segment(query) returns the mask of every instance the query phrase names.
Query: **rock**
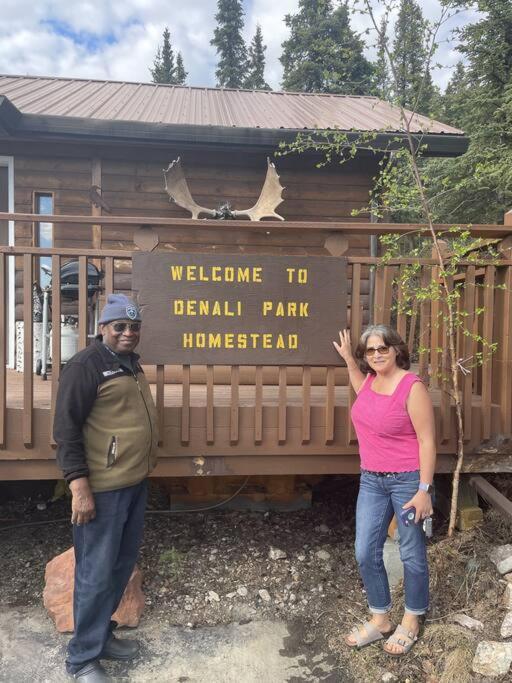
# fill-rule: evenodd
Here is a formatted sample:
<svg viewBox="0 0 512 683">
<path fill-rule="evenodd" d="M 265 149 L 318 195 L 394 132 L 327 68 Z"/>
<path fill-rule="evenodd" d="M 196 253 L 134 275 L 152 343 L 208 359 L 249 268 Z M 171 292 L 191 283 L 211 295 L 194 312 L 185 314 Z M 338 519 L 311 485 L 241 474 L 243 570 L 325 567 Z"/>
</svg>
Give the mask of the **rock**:
<svg viewBox="0 0 512 683">
<path fill-rule="evenodd" d="M 243 597 L 247 596 L 248 592 L 247 588 L 242 586 L 237 589 L 237 594 L 242 597 Z"/>
<path fill-rule="evenodd" d="M 509 583 L 512 583 L 512 571 L 511 573 L 506 574 L 502 577 Z"/>
<path fill-rule="evenodd" d="M 286 552 L 280 549 L 271 546 L 269 552 L 268 557 L 272 560 L 276 560 L 285 559 L 287 556 Z"/>
<path fill-rule="evenodd" d="M 297 559 L 302 562 L 305 561 L 306 557 L 304 554 L 299 554 L 298 556 L 297 554 Z"/>
<path fill-rule="evenodd" d="M 272 601 L 270 595 L 266 589 L 262 589 L 258 591 L 259 595 L 263 601 L 268 602 Z"/>
<path fill-rule="evenodd" d="M 209 591 L 208 594 L 208 598 L 210 602 L 216 601 L 214 602 L 220 602 L 220 598 L 218 594 L 214 591 Z"/>
<path fill-rule="evenodd" d="M 503 675 L 508 672 L 512 659 L 512 643 L 504 643 L 492 641 L 481 641 L 478 645 L 473 661 L 472 667 L 474 672 L 486 676 L 494 677 Z"/>
<path fill-rule="evenodd" d="M 45 575 L 45 587 L 43 593 L 43 603 L 54 622 L 57 630 L 61 632 L 72 632 L 74 628 L 73 617 L 73 601 L 75 562 L 74 548 L 70 549 L 52 559 L 46 566 Z M 142 574 L 138 567 L 135 567 L 118 609 L 112 617 L 119 625 L 133 627 L 137 626 L 144 608 L 144 595 L 142 591 Z"/>
<path fill-rule="evenodd" d="M 385 683 L 392 683 L 399 680 L 397 678 L 393 673 L 389 672 L 386 672 L 382 675 L 381 680 Z"/>
<path fill-rule="evenodd" d="M 227 594 L 226 593 L 226 597 L 230 599 L 231 599 L 236 596 L 237 593 L 235 592 L 231 592 Z"/>
<path fill-rule="evenodd" d="M 507 583 L 503 597 L 502 602 L 504 607 L 508 610 L 512 610 L 512 583 Z"/>
<path fill-rule="evenodd" d="M 321 560 L 329 560 L 331 556 L 329 555 L 331 554 L 324 550 L 320 550 L 316 552 L 316 557 L 317 557 Z"/>
<path fill-rule="evenodd" d="M 452 623 L 456 623 L 462 626 L 471 630 L 480 631 L 484 629 L 484 624 L 481 622 L 467 615 L 463 614 L 455 614 L 449 619 Z"/>
<path fill-rule="evenodd" d="M 508 611 L 506 614 L 500 629 L 500 634 L 502 638 L 508 638 L 512 636 L 512 611 Z"/>
<path fill-rule="evenodd" d="M 506 544 L 508 545 L 496 546 L 491 552 L 489 556 L 490 560 L 496 565 L 497 569 L 500 574 L 506 574 L 512 571 L 512 544 Z"/>
</svg>

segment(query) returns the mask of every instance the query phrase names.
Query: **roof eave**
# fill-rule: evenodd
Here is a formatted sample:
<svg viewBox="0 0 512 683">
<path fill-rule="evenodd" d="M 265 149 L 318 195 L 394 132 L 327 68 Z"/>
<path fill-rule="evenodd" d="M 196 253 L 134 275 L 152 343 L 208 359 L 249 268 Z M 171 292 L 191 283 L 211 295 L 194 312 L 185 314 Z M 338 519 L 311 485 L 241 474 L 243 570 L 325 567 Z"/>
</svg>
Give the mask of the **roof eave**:
<svg viewBox="0 0 512 683">
<path fill-rule="evenodd" d="M 0 127 L 5 127 L 11 136 L 18 138 L 31 138 L 91 142 L 101 142 L 155 145 L 179 143 L 190 145 L 207 145 L 238 147 L 242 145 L 275 149 L 281 141 L 290 142 L 295 139 L 298 133 L 315 133 L 311 130 L 289 129 L 273 129 L 152 123 L 135 121 L 107 120 L 49 115 L 21 114 L 7 98 L 0 97 Z M 428 132 L 416 135 L 424 147 L 425 156 L 437 156 L 452 157 L 462 155 L 467 149 L 469 141 L 465 135 L 441 134 L 433 134 Z M 402 146 L 406 141 L 405 134 L 398 132 L 382 132 L 377 134 L 372 146 L 376 149 L 392 149 Z M 347 131 L 347 135 L 350 141 L 357 140 L 360 134 L 356 131 Z"/>
</svg>

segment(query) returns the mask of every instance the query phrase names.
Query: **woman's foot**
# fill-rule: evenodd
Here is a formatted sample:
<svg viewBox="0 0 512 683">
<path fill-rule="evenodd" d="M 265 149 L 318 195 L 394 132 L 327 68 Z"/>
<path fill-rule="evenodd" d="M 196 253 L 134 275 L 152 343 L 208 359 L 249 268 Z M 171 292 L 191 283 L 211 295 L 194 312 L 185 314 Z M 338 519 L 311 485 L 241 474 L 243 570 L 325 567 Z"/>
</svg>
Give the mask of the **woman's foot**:
<svg viewBox="0 0 512 683">
<path fill-rule="evenodd" d="M 376 629 L 380 634 L 385 635 L 389 634 L 392 630 L 393 626 L 389 618 L 388 614 L 374 614 L 368 623 Z M 361 647 L 365 640 L 366 642 L 372 634 L 368 634 L 368 630 L 363 623 L 358 629 L 357 628 L 359 637 L 356 641 L 355 633 L 351 632 L 345 636 L 345 643 L 351 647 Z M 374 637 L 370 642 L 375 642 L 378 638 Z M 366 644 L 370 644 L 368 641 Z"/>
<path fill-rule="evenodd" d="M 389 654 L 395 656 L 400 656 L 408 653 L 416 641 L 419 633 L 419 617 L 413 614 L 405 613 L 400 626 L 384 645 L 384 650 Z"/>
</svg>

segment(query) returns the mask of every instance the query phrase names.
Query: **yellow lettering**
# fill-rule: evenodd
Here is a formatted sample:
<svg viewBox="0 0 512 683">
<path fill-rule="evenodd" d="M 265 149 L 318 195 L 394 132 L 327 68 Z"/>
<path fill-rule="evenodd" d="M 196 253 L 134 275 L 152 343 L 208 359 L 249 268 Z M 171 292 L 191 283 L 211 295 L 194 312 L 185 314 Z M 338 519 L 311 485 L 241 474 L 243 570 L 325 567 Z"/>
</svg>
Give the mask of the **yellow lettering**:
<svg viewBox="0 0 512 683">
<path fill-rule="evenodd" d="M 213 316 L 219 316 L 223 313 L 221 313 L 221 309 L 219 301 L 215 301 L 213 306 L 212 313 Z"/>
<path fill-rule="evenodd" d="M 286 270 L 288 274 L 288 283 L 292 283 L 293 281 L 293 275 L 295 271 L 295 268 L 286 268 Z"/>
<path fill-rule="evenodd" d="M 197 267 L 192 265 L 188 265 L 187 267 L 186 265 L 186 277 L 187 281 L 196 281 L 196 271 Z"/>
<path fill-rule="evenodd" d="M 225 300 L 224 305 L 224 312 L 225 316 L 229 317 L 233 317 L 235 315 L 233 311 L 232 312 L 229 306 L 229 302 Z"/>
<path fill-rule="evenodd" d="M 248 267 L 246 268 L 239 268 L 238 271 L 238 281 L 241 282 L 250 282 L 250 271 Z"/>
<path fill-rule="evenodd" d="M 200 266 L 199 269 L 199 280 L 202 281 L 209 281 L 210 278 L 204 274 L 204 266 Z"/>
<path fill-rule="evenodd" d="M 263 334 L 263 347 L 264 349 L 268 349 L 272 348 L 272 334 Z"/>
<path fill-rule="evenodd" d="M 309 303 L 310 302 L 300 302 L 299 305 L 299 316 L 302 317 L 309 317 L 308 309 Z"/>
<path fill-rule="evenodd" d="M 275 312 L 276 317 L 282 317 L 285 315 L 283 302 L 278 302 L 278 304 L 276 308 L 276 314 Z"/>
<path fill-rule="evenodd" d="M 272 301 L 264 301 L 263 304 L 262 309 L 263 307 L 263 315 L 266 316 L 268 312 L 272 311 L 273 303 Z"/>
<path fill-rule="evenodd" d="M 191 333 L 183 333 L 183 348 L 193 348 L 193 334 Z"/>
<path fill-rule="evenodd" d="M 237 301 L 237 315 L 240 316 L 242 315 L 242 303 L 241 301 Z"/>
<path fill-rule="evenodd" d="M 222 277 L 220 274 L 221 269 L 219 266 L 216 266 L 212 267 L 212 280 L 216 282 L 221 281 L 222 281 Z"/>
<path fill-rule="evenodd" d="M 197 333 L 196 336 L 196 344 L 197 348 L 205 348 L 206 344 L 206 337 L 205 333 Z"/>
<path fill-rule="evenodd" d="M 194 316 L 197 314 L 196 311 L 196 304 L 197 304 L 196 300 L 187 300 L 186 303 L 186 314 L 189 316 Z"/>
<path fill-rule="evenodd" d="M 172 265 L 170 270 L 172 279 L 176 281 L 176 280 L 180 280 L 181 282 L 183 275 L 183 268 L 182 266 Z"/>
<path fill-rule="evenodd" d="M 243 333 L 241 333 L 237 335 L 237 347 L 241 349 L 246 349 L 247 347 L 247 334 Z"/>
<path fill-rule="evenodd" d="M 257 348 L 258 342 L 258 340 L 260 336 L 260 334 L 256 333 L 251 333 L 250 335 L 252 343 L 252 348 Z"/>
<path fill-rule="evenodd" d="M 256 282 L 260 283 L 262 282 L 261 278 L 262 268 L 260 267 L 256 267 L 254 268 L 253 269 L 253 281 Z"/>
<path fill-rule="evenodd" d="M 298 347 L 298 335 L 296 334 L 292 334 L 288 335 L 288 348 L 293 349 L 297 349 Z"/>
<path fill-rule="evenodd" d="M 277 339 L 276 348 L 279 349 L 283 349 L 285 348 L 284 339 L 282 334 L 279 334 Z"/>
<path fill-rule="evenodd" d="M 174 315 L 183 315 L 184 313 L 184 301 L 182 300 L 174 300 Z"/>
<path fill-rule="evenodd" d="M 306 284 L 308 279 L 308 270 L 305 268 L 299 268 L 298 271 L 298 283 L 301 284 Z"/>
<path fill-rule="evenodd" d="M 234 334 L 232 333 L 226 333 L 225 336 L 225 348 L 228 349 L 233 349 L 234 347 Z"/>
<path fill-rule="evenodd" d="M 295 317 L 297 314 L 297 303 L 295 302 L 288 302 L 287 307 L 287 316 L 290 317 Z"/>
<path fill-rule="evenodd" d="M 221 334 L 217 333 L 215 334 L 209 333 L 208 339 L 208 343 L 210 348 L 221 348 L 222 341 L 222 337 Z"/>
<path fill-rule="evenodd" d="M 209 315 L 209 310 L 210 306 L 209 305 L 209 301 L 205 300 L 200 300 L 199 303 L 199 315 L 203 316 L 204 315 Z"/>
<path fill-rule="evenodd" d="M 234 272 L 234 268 L 232 267 L 226 267 L 225 270 L 225 281 L 228 282 L 233 282 L 235 277 Z"/>
</svg>

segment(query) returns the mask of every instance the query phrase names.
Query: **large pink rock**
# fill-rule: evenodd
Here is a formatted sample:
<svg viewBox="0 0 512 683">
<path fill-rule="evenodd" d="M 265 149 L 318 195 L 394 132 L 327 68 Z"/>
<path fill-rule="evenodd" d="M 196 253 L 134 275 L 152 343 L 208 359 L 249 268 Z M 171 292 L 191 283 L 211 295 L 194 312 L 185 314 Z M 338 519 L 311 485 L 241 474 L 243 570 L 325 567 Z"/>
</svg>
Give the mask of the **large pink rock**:
<svg viewBox="0 0 512 683">
<path fill-rule="evenodd" d="M 45 577 L 45 587 L 43 593 L 43 603 L 55 623 L 58 632 L 70 632 L 74 631 L 73 616 L 73 601 L 75 562 L 74 548 L 70 549 L 52 559 L 46 566 Z M 118 609 L 112 617 L 119 625 L 133 627 L 137 626 L 144 608 L 144 595 L 142 591 L 142 574 L 136 565 L 130 579 Z"/>
</svg>

